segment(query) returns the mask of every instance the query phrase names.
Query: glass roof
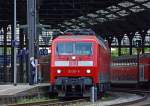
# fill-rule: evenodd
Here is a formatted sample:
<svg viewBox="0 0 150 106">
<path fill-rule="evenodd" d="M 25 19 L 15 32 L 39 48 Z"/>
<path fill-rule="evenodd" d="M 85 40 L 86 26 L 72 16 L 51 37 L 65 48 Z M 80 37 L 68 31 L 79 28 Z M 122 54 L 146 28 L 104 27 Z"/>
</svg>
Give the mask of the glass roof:
<svg viewBox="0 0 150 106">
<path fill-rule="evenodd" d="M 135 4 L 127 1 L 117 4 L 123 7 L 129 7 L 134 5 Z"/>
<path fill-rule="evenodd" d="M 118 18 L 117 16 L 113 14 L 110 14 L 105 16 L 109 18 L 109 19 L 113 19 Z"/>
<path fill-rule="evenodd" d="M 127 16 L 129 13 L 127 11 L 123 10 L 118 12 L 117 13 L 121 16 Z"/>
<path fill-rule="evenodd" d="M 70 22 L 66 22 L 68 21 L 64 22 L 64 24 L 68 25 L 72 25 L 72 23 Z"/>
<path fill-rule="evenodd" d="M 96 12 L 96 13 L 101 14 L 106 14 L 110 12 L 103 10 L 99 10 L 97 11 Z"/>
<path fill-rule="evenodd" d="M 149 0 L 135 0 L 135 2 L 144 2 Z"/>
<path fill-rule="evenodd" d="M 98 17 L 98 14 L 95 14 L 91 13 L 86 15 L 89 17 L 95 18 Z"/>
<path fill-rule="evenodd" d="M 93 25 L 97 24 L 97 22 L 93 20 L 88 20 L 90 21 L 86 21 L 91 25 Z"/>
<path fill-rule="evenodd" d="M 87 25 L 84 23 L 80 23 L 77 25 L 84 27 Z"/>
<path fill-rule="evenodd" d="M 81 16 L 76 19 L 71 19 L 69 23 L 64 22 L 64 24 L 69 25 L 75 25 L 70 23 L 73 23 L 78 22 L 79 27 L 80 26 L 84 26 L 84 27 L 89 23 L 90 25 L 94 25 L 110 20 L 114 20 L 119 18 L 119 19 L 128 15 L 139 12 L 146 10 L 148 8 L 150 8 L 150 1 L 148 0 L 134 0 L 136 1 L 131 2 L 133 1 L 127 1 L 119 3 L 116 5 L 110 6 L 105 9 L 103 9 L 95 11 L 95 13 L 90 13 L 84 16 Z"/>
<path fill-rule="evenodd" d="M 150 2 L 142 4 L 148 8 L 150 8 Z"/>
<path fill-rule="evenodd" d="M 144 10 L 146 9 L 139 7 L 141 6 L 136 6 L 129 9 L 134 12 L 139 12 Z"/>
<path fill-rule="evenodd" d="M 112 6 L 108 7 L 108 9 L 115 12 L 116 11 L 120 10 L 120 8 L 115 6 Z"/>
<path fill-rule="evenodd" d="M 107 20 L 104 18 L 96 18 L 96 21 L 101 22 L 103 22 Z"/>
</svg>

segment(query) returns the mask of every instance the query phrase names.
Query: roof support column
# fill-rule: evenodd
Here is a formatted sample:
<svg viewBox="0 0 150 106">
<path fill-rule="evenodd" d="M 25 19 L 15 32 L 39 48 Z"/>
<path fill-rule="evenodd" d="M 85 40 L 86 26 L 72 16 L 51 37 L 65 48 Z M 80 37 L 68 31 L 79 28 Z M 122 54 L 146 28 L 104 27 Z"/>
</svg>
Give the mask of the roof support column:
<svg viewBox="0 0 150 106">
<path fill-rule="evenodd" d="M 110 53 L 111 51 L 111 45 L 113 38 L 114 37 L 108 37 L 108 45 L 110 49 Z"/>
<path fill-rule="evenodd" d="M 142 32 L 141 35 L 142 40 L 141 43 L 142 50 L 142 54 L 145 53 L 144 47 L 145 48 L 144 42 L 146 33 L 144 32 Z"/>
<path fill-rule="evenodd" d="M 118 38 L 118 56 L 121 56 L 121 43 L 122 37 L 120 35 Z"/>
<path fill-rule="evenodd" d="M 7 74 L 8 76 L 7 71 L 8 71 L 7 68 L 7 26 L 5 24 L 3 28 L 4 30 L 4 36 L 3 34 L 4 38 L 4 50 L 3 48 L 4 52 L 3 50 L 4 57 L 3 60 L 4 58 L 3 69 L 4 72 L 3 75 L 4 73 L 3 78 L 3 82 L 7 82 L 8 81 L 8 77 Z"/>
<path fill-rule="evenodd" d="M 31 79 L 32 81 L 31 76 L 31 68 L 32 68 L 30 64 L 30 58 L 33 57 L 34 57 L 35 51 L 34 46 L 35 42 L 36 30 L 36 0 L 27 0 L 27 21 L 28 29 L 27 27 L 28 31 L 27 37 L 28 43 L 28 52 L 29 50 L 28 59 L 28 72 L 29 80 L 29 84 L 32 85 L 32 82 Z"/>
<path fill-rule="evenodd" d="M 24 38 L 23 29 L 19 29 L 19 33 L 20 31 L 19 36 L 20 45 L 19 50 L 20 48 L 19 52 L 20 56 L 19 61 L 20 65 L 19 63 L 19 71 L 20 69 L 19 73 L 19 77 L 20 77 L 19 81 L 22 82 L 24 81 L 24 68 L 23 61 L 24 57 L 23 50 L 24 42 Z"/>
<path fill-rule="evenodd" d="M 129 40 L 129 54 L 132 55 L 132 49 L 133 47 L 132 42 L 133 36 L 131 35 L 132 36 L 128 36 Z"/>
</svg>

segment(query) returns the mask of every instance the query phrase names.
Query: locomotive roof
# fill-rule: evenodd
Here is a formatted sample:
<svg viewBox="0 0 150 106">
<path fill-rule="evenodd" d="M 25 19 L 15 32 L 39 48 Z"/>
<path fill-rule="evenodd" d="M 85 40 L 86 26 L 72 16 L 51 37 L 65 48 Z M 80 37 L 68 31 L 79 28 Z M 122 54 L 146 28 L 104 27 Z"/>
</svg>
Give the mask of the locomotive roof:
<svg viewBox="0 0 150 106">
<path fill-rule="evenodd" d="M 59 36 L 55 39 L 54 40 L 54 41 L 59 40 L 72 40 L 70 41 L 78 40 L 82 40 L 91 41 L 95 41 L 105 49 L 107 49 L 107 48 L 104 43 L 104 39 L 103 41 L 102 38 L 98 38 L 94 35 L 74 35 L 76 36 L 70 35 L 72 36 Z"/>
<path fill-rule="evenodd" d="M 69 36 L 60 36 L 56 39 L 62 39 L 67 40 L 68 39 L 72 40 L 83 39 L 97 39 L 96 36 L 91 36 L 93 35 L 89 36 L 91 35 L 80 35 L 82 36 L 78 35 L 72 36 L 73 35 Z"/>
</svg>

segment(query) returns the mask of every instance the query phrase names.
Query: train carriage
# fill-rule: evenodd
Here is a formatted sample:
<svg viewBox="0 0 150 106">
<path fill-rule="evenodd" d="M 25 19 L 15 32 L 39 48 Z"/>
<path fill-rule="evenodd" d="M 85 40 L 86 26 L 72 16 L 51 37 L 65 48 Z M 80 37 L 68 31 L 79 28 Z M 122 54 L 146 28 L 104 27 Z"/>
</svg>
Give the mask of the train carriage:
<svg viewBox="0 0 150 106">
<path fill-rule="evenodd" d="M 111 81 L 112 85 L 123 85 L 127 86 L 128 85 L 133 86 L 137 85 L 137 83 L 141 84 L 141 85 L 145 84 L 144 85 L 148 86 L 150 82 L 150 53 L 144 53 L 146 54 L 141 54 L 139 58 L 139 67 L 138 64 L 137 56 L 136 55 L 128 56 L 121 56 L 114 59 L 113 59 L 111 74 Z"/>
<path fill-rule="evenodd" d="M 93 85 L 98 90 L 98 94 L 99 94 L 105 90 L 108 86 L 110 82 L 109 76 L 110 70 L 110 55 L 108 47 L 105 46 L 104 42 L 100 40 L 95 36 L 85 35 L 87 36 L 81 35 L 83 36 L 77 35 L 73 35 L 71 36 L 60 36 L 53 40 L 52 44 L 51 65 L 50 77 L 51 89 L 54 93 L 55 90 L 58 94 L 58 96 L 64 97 L 65 96 L 76 96 L 89 97 L 90 95 L 90 89 Z"/>
</svg>

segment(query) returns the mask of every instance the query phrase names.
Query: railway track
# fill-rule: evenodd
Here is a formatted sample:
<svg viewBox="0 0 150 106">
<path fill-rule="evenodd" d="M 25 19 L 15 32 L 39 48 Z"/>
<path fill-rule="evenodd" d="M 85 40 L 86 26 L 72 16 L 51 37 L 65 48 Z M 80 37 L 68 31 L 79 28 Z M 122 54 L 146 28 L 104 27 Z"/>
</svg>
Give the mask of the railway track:
<svg viewBox="0 0 150 106">
<path fill-rule="evenodd" d="M 77 105 L 78 106 L 78 104 L 82 103 L 80 102 L 85 102 L 88 100 L 86 99 L 80 99 L 76 100 L 64 101 L 54 100 L 56 101 L 50 101 L 40 102 L 32 103 L 18 104 L 11 104 L 7 106 L 64 106 L 65 104 L 65 106 L 69 105 L 67 106 L 73 105 Z"/>
<path fill-rule="evenodd" d="M 135 93 L 135 94 L 143 96 L 143 97 L 137 100 L 129 102 L 117 104 L 118 105 L 109 105 L 112 106 L 150 106 L 150 90 L 148 89 L 135 89 L 125 88 L 127 89 L 123 88 L 125 89 L 119 89 L 121 88 L 117 89 L 119 88 L 111 90 L 113 91 L 126 92 L 131 93 Z"/>
<path fill-rule="evenodd" d="M 112 89 L 111 93 L 112 92 L 117 92 L 115 93 L 119 94 L 119 92 L 124 92 L 124 94 L 121 94 L 120 97 L 127 93 L 128 94 L 133 94 L 133 95 L 135 94 L 141 96 L 140 98 L 130 101 L 131 100 L 123 102 L 122 103 L 120 102 L 114 104 L 112 103 L 113 104 L 110 103 L 109 105 L 107 104 L 107 106 L 144 106 L 150 106 L 150 90 L 146 90 L 134 89 L 135 90 L 131 89 Z M 34 103 L 18 104 L 12 104 L 7 106 L 104 106 L 102 105 L 106 106 L 106 105 L 103 105 L 106 103 L 103 104 L 101 100 L 98 100 L 98 101 L 93 104 L 93 103 L 88 102 L 87 99 L 88 98 L 83 98 L 85 99 L 69 100 L 69 102 L 66 98 L 66 100 L 56 100 L 50 101 L 38 102 Z M 127 98 L 131 98 L 129 97 L 131 96 L 127 97 Z M 94 104 L 96 103 L 97 103 L 99 104 Z"/>
</svg>

